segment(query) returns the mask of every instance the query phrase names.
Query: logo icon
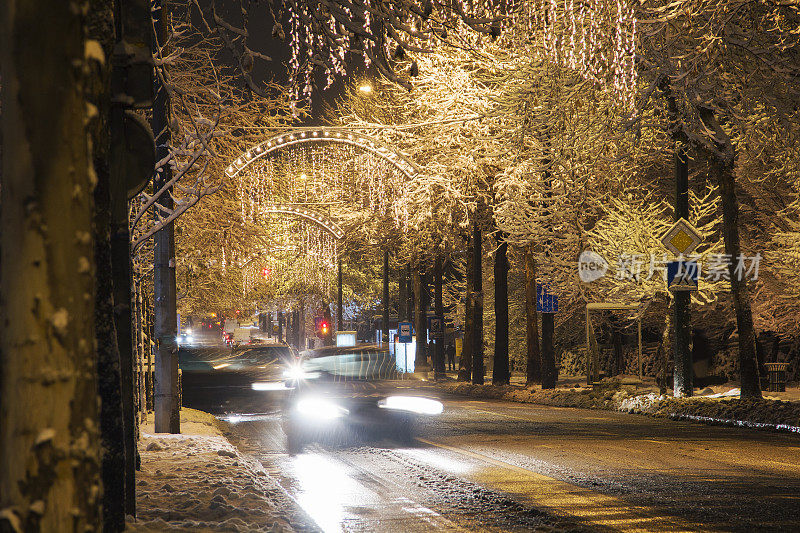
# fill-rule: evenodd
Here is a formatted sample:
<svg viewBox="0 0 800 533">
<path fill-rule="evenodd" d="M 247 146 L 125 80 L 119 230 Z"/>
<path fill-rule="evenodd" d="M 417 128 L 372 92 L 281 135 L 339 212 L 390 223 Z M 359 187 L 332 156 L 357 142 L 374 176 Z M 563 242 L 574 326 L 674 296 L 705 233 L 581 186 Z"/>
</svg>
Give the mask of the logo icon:
<svg viewBox="0 0 800 533">
<path fill-rule="evenodd" d="M 580 254 L 578 262 L 579 277 L 584 282 L 588 283 L 594 281 L 603 277 L 608 269 L 608 264 L 606 260 L 597 253 L 590 250 L 585 250 Z"/>
</svg>

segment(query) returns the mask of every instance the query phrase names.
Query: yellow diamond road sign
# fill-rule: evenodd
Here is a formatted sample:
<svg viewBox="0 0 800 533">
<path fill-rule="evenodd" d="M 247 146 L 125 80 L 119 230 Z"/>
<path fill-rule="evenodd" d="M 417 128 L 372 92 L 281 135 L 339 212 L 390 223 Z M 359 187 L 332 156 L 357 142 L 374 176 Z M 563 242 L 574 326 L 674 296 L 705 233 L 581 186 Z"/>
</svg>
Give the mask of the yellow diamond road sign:
<svg viewBox="0 0 800 533">
<path fill-rule="evenodd" d="M 682 255 L 687 256 L 697 248 L 702 242 L 702 238 L 699 232 L 689 223 L 681 217 L 666 233 L 661 240 L 665 247 L 676 255 Z"/>
</svg>

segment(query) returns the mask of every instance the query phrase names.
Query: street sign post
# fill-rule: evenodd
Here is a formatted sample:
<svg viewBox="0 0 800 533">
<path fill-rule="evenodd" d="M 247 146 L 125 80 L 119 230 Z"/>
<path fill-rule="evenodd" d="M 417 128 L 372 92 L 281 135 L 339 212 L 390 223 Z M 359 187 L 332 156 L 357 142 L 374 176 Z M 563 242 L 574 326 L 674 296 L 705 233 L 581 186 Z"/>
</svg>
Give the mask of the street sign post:
<svg viewBox="0 0 800 533">
<path fill-rule="evenodd" d="M 544 313 L 554 313 L 558 312 L 558 296 L 550 293 L 550 283 L 546 284 L 537 284 L 536 288 L 537 300 L 537 311 Z"/>
<path fill-rule="evenodd" d="M 680 291 L 697 291 L 698 287 L 699 273 L 700 269 L 698 263 L 694 261 L 672 261 L 667 264 L 667 281 L 668 289 L 673 292 Z"/>
<path fill-rule="evenodd" d="M 398 342 L 403 344 L 404 350 L 404 373 L 408 372 L 408 362 L 407 345 L 412 342 L 412 323 L 408 322 L 399 322 L 398 325 Z"/>
<path fill-rule="evenodd" d="M 428 330 L 431 336 L 435 339 L 441 339 L 443 332 L 443 321 L 441 317 L 437 316 L 429 316 L 428 319 Z"/>
</svg>

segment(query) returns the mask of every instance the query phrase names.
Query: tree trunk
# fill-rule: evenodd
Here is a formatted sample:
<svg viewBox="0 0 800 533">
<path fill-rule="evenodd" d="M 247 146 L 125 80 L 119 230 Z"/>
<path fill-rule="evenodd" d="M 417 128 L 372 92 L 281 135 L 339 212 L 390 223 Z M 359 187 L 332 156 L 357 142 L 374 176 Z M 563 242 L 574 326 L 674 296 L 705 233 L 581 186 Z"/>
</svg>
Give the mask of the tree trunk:
<svg viewBox="0 0 800 533">
<path fill-rule="evenodd" d="M 541 313 L 542 325 L 542 389 L 555 389 L 558 377 L 555 360 L 553 340 L 554 336 L 554 319 L 555 313 Z"/>
<path fill-rule="evenodd" d="M 298 311 L 298 349 L 301 350 L 305 349 L 306 343 L 306 312 L 305 299 L 301 298 Z M 340 308 L 339 306 L 337 309 L 337 315 Z"/>
<path fill-rule="evenodd" d="M 415 321 L 416 341 L 415 370 L 420 371 L 428 370 L 427 355 L 427 328 L 425 312 L 425 302 L 424 291 L 425 275 L 419 270 L 423 267 L 417 267 L 413 273 L 413 279 L 415 298 Z"/>
<path fill-rule="evenodd" d="M 612 333 L 613 364 L 613 370 L 615 376 L 623 374 L 625 369 L 622 338 L 621 332 L 615 328 Z"/>
<path fill-rule="evenodd" d="M 342 262 L 341 257 L 338 260 L 337 283 L 337 315 L 336 330 L 344 330 L 343 317 L 343 283 Z M 305 307 L 303 313 L 305 317 Z"/>
<path fill-rule="evenodd" d="M 539 345 L 538 318 L 538 314 L 536 308 L 536 268 L 535 257 L 532 250 L 529 248 L 525 250 L 525 291 L 526 299 L 525 303 L 526 317 L 526 336 L 527 354 L 526 377 L 526 385 L 530 387 L 535 384 L 541 383 L 541 361 Z"/>
<path fill-rule="evenodd" d="M 723 232 L 725 247 L 725 251 L 732 259 L 729 271 L 730 275 L 731 290 L 737 320 L 741 390 L 741 398 L 762 398 L 756 353 L 755 336 L 750 299 L 745 275 L 736 273 L 737 258 L 741 256 L 740 238 L 738 228 L 738 202 L 735 191 L 735 181 L 732 165 L 718 163 L 715 169 L 723 206 Z"/>
<path fill-rule="evenodd" d="M 383 342 L 386 346 L 390 346 L 391 339 L 389 339 L 389 316 L 390 312 L 389 293 L 389 253 L 388 249 L 385 249 L 383 255 L 383 309 L 382 332 L 382 338 Z"/>
<path fill-rule="evenodd" d="M 474 329 L 473 318 L 473 300 L 474 296 L 472 271 L 473 255 L 470 249 L 471 239 L 468 235 L 466 238 L 468 251 L 466 261 L 466 266 L 464 274 L 465 278 L 465 304 L 464 327 L 464 334 L 462 342 L 462 350 L 459 362 L 459 369 L 458 380 L 468 382 L 471 380 L 472 368 L 472 359 L 471 355 L 472 343 L 472 337 Z"/>
<path fill-rule="evenodd" d="M 438 252 L 435 260 L 434 271 L 434 283 L 435 291 L 434 303 L 435 313 L 441 322 L 441 331 L 436 332 L 435 343 L 435 361 L 434 368 L 436 377 L 443 378 L 446 372 L 444 346 L 444 315 L 442 289 L 443 281 L 443 261 L 441 252 Z"/>
<path fill-rule="evenodd" d="M 111 272 L 113 277 L 114 303 L 114 317 L 119 355 L 119 368 L 121 380 L 121 389 L 125 458 L 125 513 L 135 516 L 135 483 L 136 433 L 133 376 L 133 346 L 131 304 L 130 242 L 128 224 L 127 190 L 124 186 L 120 187 L 113 185 L 116 180 L 112 178 L 112 205 L 118 202 L 123 205 L 112 209 L 111 238 Z M 113 200 L 114 194 L 122 194 L 124 198 Z"/>
<path fill-rule="evenodd" d="M 660 362 L 660 367 L 659 371 L 660 375 L 659 382 L 659 388 L 661 396 L 665 394 L 668 386 L 668 377 L 670 346 L 670 338 L 672 315 L 668 310 L 666 314 L 663 328 L 656 354 L 656 363 Z"/>
<path fill-rule="evenodd" d="M 142 288 L 140 283 L 135 283 L 137 310 L 135 319 L 136 339 L 139 361 L 139 372 L 137 384 L 139 399 L 139 414 L 141 423 L 145 420 L 147 408 L 145 379 L 146 369 L 147 347 L 145 343 L 143 327 L 144 328 L 145 313 L 143 309 Z"/>
<path fill-rule="evenodd" d="M 125 527 L 125 462 L 123 408 L 121 394 L 120 355 L 114 318 L 114 285 L 112 273 L 113 244 L 110 230 L 113 226 L 112 204 L 113 186 L 112 168 L 110 168 L 110 142 L 109 128 L 113 121 L 109 94 L 110 70 L 96 65 L 101 73 L 88 88 L 89 100 L 98 108 L 98 117 L 90 127 L 94 152 L 94 165 L 97 182 L 94 192 L 95 260 L 97 267 L 95 281 L 95 314 L 98 391 L 100 402 L 100 430 L 102 457 L 101 470 L 103 486 L 102 499 L 103 530 L 109 532 L 122 531 Z M 114 16 L 111 6 L 97 3 L 89 16 L 89 37 L 101 43 L 106 57 L 111 57 L 114 44 L 114 35 L 107 21 Z"/>
<path fill-rule="evenodd" d="M 406 321 L 407 317 L 406 312 L 407 308 L 408 292 L 406 284 L 407 283 L 406 272 L 405 268 L 400 271 L 400 278 L 398 284 L 398 322 Z"/>
<path fill-rule="evenodd" d="M 482 280 L 482 233 L 478 225 L 476 220 L 473 220 L 473 247 L 472 251 L 473 257 L 472 273 L 473 279 L 473 330 L 471 338 L 472 344 L 471 348 L 472 364 L 472 383 L 477 384 L 484 384 L 484 364 L 483 327 L 483 303 Z"/>
<path fill-rule="evenodd" d="M 503 240 L 495 253 L 494 261 L 495 319 L 495 345 L 493 363 L 493 372 L 492 381 L 494 385 L 510 384 L 509 359 L 509 322 L 508 299 L 508 271 L 509 267 L 507 255 L 507 243 Z M 502 235 L 497 238 L 502 239 Z"/>
<path fill-rule="evenodd" d="M 0 284 L 3 333 L 0 343 L 0 506 L 11 511 L 0 518 L 0 530 L 81 532 L 100 529 L 100 455 L 95 346 L 95 269 L 92 210 L 95 175 L 87 130 L 88 116 L 85 90 L 96 74 L 86 63 L 86 13 L 71 3 L 58 1 L 25 2 L 5 0 L 0 5 L 0 65 L 2 69 L 2 118 L 3 158 L 0 224 Z"/>
<path fill-rule="evenodd" d="M 292 314 L 293 336 L 294 346 L 299 350 L 301 349 L 300 342 L 300 313 L 299 309 L 295 309 Z M 332 326 L 330 329 L 332 330 Z"/>
<path fill-rule="evenodd" d="M 406 320 L 413 322 L 414 304 L 414 290 L 412 285 L 412 281 L 411 268 L 409 264 L 406 267 L 405 282 L 406 280 L 406 292 L 407 294 L 405 302 L 406 306 Z"/>
<path fill-rule="evenodd" d="M 102 498 L 103 530 L 109 532 L 123 531 L 125 527 L 125 459 L 123 417 L 121 390 L 120 362 L 114 318 L 113 287 L 111 263 L 110 228 L 111 206 L 107 163 L 96 161 L 97 184 L 94 192 L 95 202 L 95 259 L 97 267 L 95 300 L 96 350 L 97 356 L 98 390 L 100 401 L 100 427 L 102 451 L 102 468 L 103 494 Z"/>
<path fill-rule="evenodd" d="M 735 148 L 732 141 L 718 122 L 712 109 L 698 104 L 696 108 L 704 124 L 714 135 L 715 146 L 713 171 L 720 189 L 723 212 L 723 234 L 726 254 L 732 259 L 729 268 L 730 282 L 737 322 L 739 351 L 741 398 L 762 398 L 756 354 L 755 335 L 747 280 L 744 272 L 737 272 L 736 266 L 741 254 L 740 238 L 738 228 L 738 215 L 739 211 L 734 172 L 735 156 Z"/>
</svg>

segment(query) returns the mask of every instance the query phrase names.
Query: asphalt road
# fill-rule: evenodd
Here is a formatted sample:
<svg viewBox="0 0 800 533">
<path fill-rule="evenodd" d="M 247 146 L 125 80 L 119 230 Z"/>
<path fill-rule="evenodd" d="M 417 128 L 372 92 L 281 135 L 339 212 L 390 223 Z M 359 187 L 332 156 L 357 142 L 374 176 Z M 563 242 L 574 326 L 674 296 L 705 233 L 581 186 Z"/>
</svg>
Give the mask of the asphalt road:
<svg viewBox="0 0 800 533">
<path fill-rule="evenodd" d="M 306 529 L 330 531 L 526 531 L 538 528 L 545 530 L 696 531 L 800 531 L 800 436 L 700 425 L 618 413 L 455 398 L 446 398 L 444 414 L 419 425 L 416 442 L 411 446 L 386 441 L 312 445 L 296 457 L 286 454 L 278 409 L 280 393 L 272 392 L 247 402 L 245 414 L 227 403 L 228 419 L 235 422 L 232 440 L 244 452 L 257 457 L 312 520 Z"/>
</svg>

